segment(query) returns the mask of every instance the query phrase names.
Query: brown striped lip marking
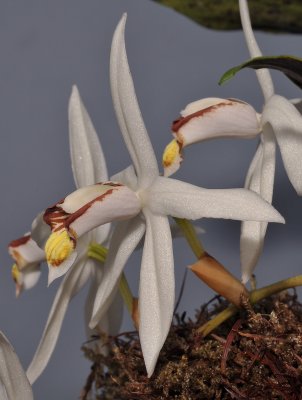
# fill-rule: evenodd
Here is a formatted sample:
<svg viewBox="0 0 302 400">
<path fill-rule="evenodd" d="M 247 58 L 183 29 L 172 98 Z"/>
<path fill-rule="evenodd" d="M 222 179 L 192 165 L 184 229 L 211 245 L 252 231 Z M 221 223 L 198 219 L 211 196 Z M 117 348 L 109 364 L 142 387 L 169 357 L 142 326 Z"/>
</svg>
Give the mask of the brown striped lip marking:
<svg viewBox="0 0 302 400">
<path fill-rule="evenodd" d="M 48 208 L 45 212 L 43 218 L 46 224 L 48 224 L 51 228 L 52 232 L 56 232 L 62 230 L 60 229 L 65 229 L 69 230 L 69 226 L 77 219 L 83 215 L 95 202 L 102 201 L 108 196 L 112 194 L 116 190 L 116 188 L 124 186 L 123 184 L 108 181 L 110 182 L 106 182 L 98 183 L 98 185 L 106 185 L 112 187 L 112 189 L 108 189 L 106 192 L 92 200 L 83 206 L 72 214 L 69 214 L 61 208 L 60 204 L 64 203 L 65 198 L 52 207 Z"/>
<path fill-rule="evenodd" d="M 235 102 L 236 103 L 242 103 L 239 101 L 235 100 L 231 99 L 233 100 L 227 100 L 229 101 L 219 103 L 198 111 L 189 115 L 185 117 L 181 117 L 173 122 L 171 128 L 173 132 L 177 133 L 181 127 L 192 119 L 196 117 L 199 117 L 212 112 L 223 106 L 233 106 Z"/>
<path fill-rule="evenodd" d="M 105 182 L 96 183 L 99 185 L 104 185 L 114 187 L 119 187 L 124 186 L 123 184 L 116 182 L 109 181 Z"/>
<path fill-rule="evenodd" d="M 9 243 L 8 247 L 18 247 L 27 243 L 31 238 L 30 234 L 28 235 L 26 235 L 22 237 L 12 241 Z"/>
<path fill-rule="evenodd" d="M 57 231 L 65 227 L 65 222 L 69 215 L 69 214 L 64 211 L 60 206 L 61 203 L 58 203 L 58 204 L 54 206 L 47 209 L 46 210 L 44 214 L 43 218 L 46 224 L 48 224 L 53 232 Z"/>
</svg>

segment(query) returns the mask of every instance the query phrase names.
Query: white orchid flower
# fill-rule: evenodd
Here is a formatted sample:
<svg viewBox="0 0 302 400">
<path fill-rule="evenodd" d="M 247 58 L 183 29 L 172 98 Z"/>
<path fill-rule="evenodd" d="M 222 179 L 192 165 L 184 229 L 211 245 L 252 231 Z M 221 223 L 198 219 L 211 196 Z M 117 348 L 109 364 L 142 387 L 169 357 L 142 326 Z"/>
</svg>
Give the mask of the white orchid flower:
<svg viewBox="0 0 302 400">
<path fill-rule="evenodd" d="M 181 117 L 172 124 L 172 131 L 175 139 L 166 147 L 163 158 L 163 164 L 165 168 L 165 176 L 169 176 L 178 170 L 183 158 L 182 152 L 183 148 L 191 144 L 214 138 L 231 137 L 249 138 L 260 134 L 260 143 L 248 171 L 245 183 L 245 188 L 253 190 L 270 203 L 272 202 L 275 169 L 276 149 L 276 143 L 278 143 L 286 172 L 291 182 L 298 194 L 302 195 L 302 117 L 296 106 L 290 101 L 274 93 L 273 85 L 269 71 L 264 69 L 255 71 L 265 98 L 265 103 L 261 116 L 248 104 L 236 99 L 207 98 L 189 104 L 181 113 Z M 242 225 L 241 234 L 241 258 L 242 280 L 245 284 L 249 279 L 256 265 L 262 250 L 268 222 L 244 221 Z M 245 0 L 240 0 L 239 4 L 243 29 L 251 57 L 262 56 L 260 52 L 251 27 L 247 3 Z"/>
<path fill-rule="evenodd" d="M 0 400 L 33 400 L 33 395 L 31 387 L 27 377 L 15 352 L 13 348 L 8 340 L 2 332 L 0 332 Z"/>
<path fill-rule="evenodd" d="M 16 296 L 18 297 L 23 290 L 27 290 L 32 288 L 37 282 L 39 278 L 41 273 L 40 268 L 40 263 L 45 260 L 45 253 L 37 244 L 32 238 L 30 233 L 26 233 L 24 236 L 18 239 L 11 242 L 8 247 L 9 253 L 15 261 L 15 263 L 12 268 L 12 276 L 15 282 L 16 288 Z"/>
<path fill-rule="evenodd" d="M 256 72 L 265 100 L 264 106 L 260 123 L 262 132 L 261 135 L 261 140 L 250 167 L 246 178 L 245 187 L 253 190 L 258 193 L 271 204 L 272 200 L 274 183 L 276 151 L 276 142 L 279 146 L 283 163 L 289 179 L 298 194 L 302 195 L 302 118 L 298 110 L 290 101 L 285 98 L 275 94 L 271 77 L 268 70 L 263 69 Z M 243 222 L 241 232 L 241 255 L 242 275 L 243 283 L 248 281 L 261 253 L 268 222 Z M 251 58 L 263 55 L 262 54 L 257 44 L 251 25 L 247 1 L 245 0 L 239 0 L 240 13 L 242 25 Z"/>
<path fill-rule="evenodd" d="M 187 146 L 199 142 L 215 138 L 229 137 L 232 138 L 252 138 L 259 134 L 261 130 L 259 120 L 259 116 L 251 105 L 237 99 L 206 98 L 188 104 L 181 112 L 181 117 L 173 122 L 172 127 L 172 133 L 175 138 L 166 148 L 163 155 L 164 176 L 170 176 L 178 170 L 183 159 L 183 149 Z"/>
<path fill-rule="evenodd" d="M 111 296 L 108 313 L 104 313 L 93 331 L 89 329 L 88 324 L 92 314 L 92 309 L 97 290 L 103 275 L 103 270 L 99 263 L 89 258 L 87 254 L 88 245 L 92 242 L 107 243 L 110 227 L 108 223 L 85 235 L 79 240 L 78 257 L 73 267 L 65 276 L 57 292 L 40 342 L 32 361 L 27 370 L 28 377 L 31 383 L 35 382 L 45 368 L 51 356 L 56 344 L 67 309 L 70 301 L 90 279 L 91 283 L 85 306 L 85 314 L 87 337 L 105 332 L 111 335 L 118 334 L 122 318 L 123 305 L 119 294 Z M 107 169 L 103 152 L 93 125 L 81 100 L 78 90 L 74 87 L 70 98 L 69 109 L 69 132 L 72 167 L 75 182 L 77 187 L 92 184 L 99 180 L 108 180 Z M 49 228 L 39 216 L 32 234 L 39 243 L 45 242 L 45 235 L 49 235 Z M 61 270 L 50 268 L 49 281 L 61 275 Z M 101 343 L 94 341 L 96 346 L 100 345 L 98 350 L 105 350 Z M 43 252 L 44 260 L 46 254 Z"/>
<path fill-rule="evenodd" d="M 123 268 L 131 254 L 145 234 L 140 276 L 139 293 L 139 332 L 142 350 L 148 374 L 152 374 L 160 351 L 167 336 L 173 315 L 174 299 L 174 265 L 171 235 L 168 216 L 191 219 L 195 220 L 202 217 L 284 222 L 279 213 L 255 193 L 244 189 L 212 190 L 201 188 L 176 180 L 159 176 L 159 171 L 154 152 L 140 112 L 127 59 L 124 38 L 126 16 L 124 15 L 118 25 L 114 34 L 111 51 L 110 70 L 111 87 L 114 106 L 122 135 L 135 167 L 130 167 L 111 178 L 112 180 L 75 191 L 46 211 L 44 218 L 53 231 L 46 245 L 47 258 L 51 268 L 67 270 L 73 263 L 74 255 L 78 250 L 78 242 L 81 237 L 92 229 L 110 221 L 118 221 L 111 239 L 108 256 L 104 268 L 104 274 L 97 292 L 90 326 L 94 327 L 102 315 L 107 311 L 111 296 L 116 290 Z"/>
</svg>

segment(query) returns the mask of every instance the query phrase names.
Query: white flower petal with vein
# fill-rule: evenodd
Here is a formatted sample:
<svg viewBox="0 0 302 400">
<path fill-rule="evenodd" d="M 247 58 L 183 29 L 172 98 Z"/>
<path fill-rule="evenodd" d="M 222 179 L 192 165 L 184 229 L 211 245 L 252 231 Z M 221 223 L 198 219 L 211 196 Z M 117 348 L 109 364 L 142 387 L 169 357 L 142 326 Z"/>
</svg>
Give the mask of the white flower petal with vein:
<svg viewBox="0 0 302 400">
<path fill-rule="evenodd" d="M 172 132 L 176 141 L 172 141 L 166 148 L 163 157 L 163 164 L 165 172 L 165 176 L 169 176 L 177 171 L 183 159 L 182 149 L 188 145 L 210 139 L 224 137 L 233 137 L 250 138 L 255 136 L 260 133 L 260 126 L 257 114 L 253 107 L 246 103 L 235 99 L 206 98 L 189 104 L 181 113 L 182 117 L 172 123 Z"/>
<path fill-rule="evenodd" d="M 0 331 L 0 390 L 1 400 L 33 400 L 33 395 L 31 387 L 25 373 L 17 356 L 13 348 L 4 334 Z"/>
</svg>

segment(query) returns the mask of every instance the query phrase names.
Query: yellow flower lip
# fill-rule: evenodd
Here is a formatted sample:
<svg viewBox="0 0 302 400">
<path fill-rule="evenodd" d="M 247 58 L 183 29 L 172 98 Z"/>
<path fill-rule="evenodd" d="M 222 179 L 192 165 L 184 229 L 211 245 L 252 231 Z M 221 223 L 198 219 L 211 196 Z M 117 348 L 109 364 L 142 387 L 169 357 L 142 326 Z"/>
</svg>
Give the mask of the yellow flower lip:
<svg viewBox="0 0 302 400">
<path fill-rule="evenodd" d="M 14 281 L 16 284 L 19 283 L 21 273 L 20 272 L 18 268 L 17 264 L 13 264 L 11 271 L 12 277 Z"/>
<path fill-rule="evenodd" d="M 46 243 L 45 247 L 45 251 L 46 257 L 48 264 L 54 267 L 59 267 L 71 254 L 74 250 L 75 246 L 75 239 L 70 236 L 69 232 L 65 229 L 53 232 L 50 236 Z"/>
<path fill-rule="evenodd" d="M 164 151 L 163 158 L 163 165 L 164 167 L 168 167 L 172 165 L 178 157 L 179 157 L 181 148 L 180 144 L 177 140 L 173 139 L 166 147 Z"/>
<path fill-rule="evenodd" d="M 181 163 L 183 160 L 182 150 L 183 144 L 174 138 L 166 147 L 163 154 L 163 159 L 162 163 L 164 168 L 164 176 L 169 176 L 176 172 L 179 168 Z"/>
</svg>

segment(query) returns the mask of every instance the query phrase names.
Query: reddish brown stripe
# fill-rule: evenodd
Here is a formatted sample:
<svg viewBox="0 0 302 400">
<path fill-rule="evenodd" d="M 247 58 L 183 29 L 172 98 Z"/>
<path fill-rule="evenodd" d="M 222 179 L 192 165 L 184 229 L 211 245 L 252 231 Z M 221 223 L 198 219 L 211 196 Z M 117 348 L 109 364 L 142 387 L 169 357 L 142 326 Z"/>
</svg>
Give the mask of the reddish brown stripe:
<svg viewBox="0 0 302 400">
<path fill-rule="evenodd" d="M 21 245 L 25 244 L 29 241 L 31 237 L 30 235 L 25 235 L 27 236 L 24 236 L 18 239 L 14 240 L 9 243 L 9 247 L 17 247 Z"/>
<path fill-rule="evenodd" d="M 231 101 L 225 102 L 214 105 L 201 110 L 191 114 L 185 117 L 181 117 L 173 122 L 172 125 L 172 131 L 176 133 L 178 132 L 181 127 L 192 119 L 196 117 L 204 116 L 204 115 L 212 112 L 221 107 L 226 106 L 232 106 L 237 102 L 238 104 L 238 101 L 233 100 Z"/>
<path fill-rule="evenodd" d="M 116 189 L 109 189 L 109 190 L 100 196 L 92 200 L 86 204 L 78 210 L 72 214 L 66 219 L 65 224 L 64 224 L 67 229 L 69 229 L 69 227 L 72 223 L 73 222 L 81 216 L 96 202 L 102 202 L 107 196 L 112 194 Z M 117 185 L 120 186 L 124 186 L 122 185 Z"/>
<path fill-rule="evenodd" d="M 56 231 L 60 229 L 61 229 L 69 215 L 66 212 L 56 205 L 53 207 L 47 208 L 44 214 L 43 218 L 46 224 L 50 226 L 52 230 Z"/>
<path fill-rule="evenodd" d="M 110 181 L 101 183 L 103 185 L 114 187 L 120 187 L 125 185 L 122 184 L 117 182 L 113 182 Z"/>
</svg>

